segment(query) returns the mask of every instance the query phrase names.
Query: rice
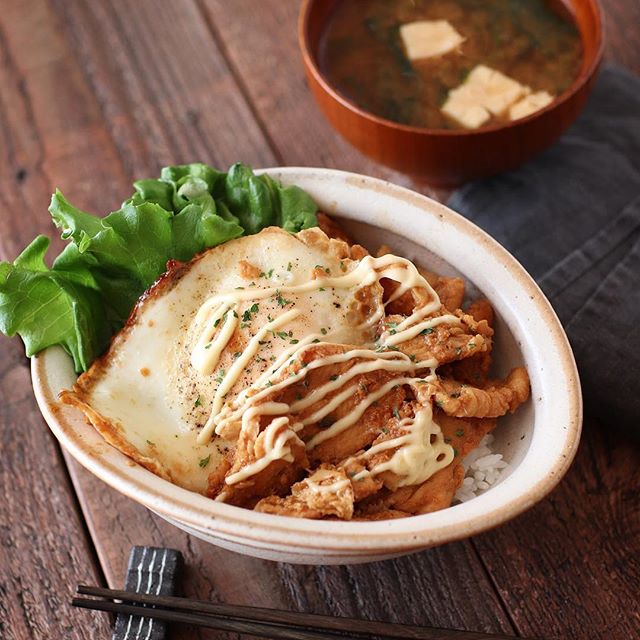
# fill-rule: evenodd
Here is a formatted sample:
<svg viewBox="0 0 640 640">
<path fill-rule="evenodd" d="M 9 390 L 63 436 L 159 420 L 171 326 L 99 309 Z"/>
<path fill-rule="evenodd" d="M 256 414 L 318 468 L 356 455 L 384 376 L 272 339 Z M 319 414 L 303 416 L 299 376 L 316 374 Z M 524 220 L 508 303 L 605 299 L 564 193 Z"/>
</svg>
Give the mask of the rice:
<svg viewBox="0 0 640 640">
<path fill-rule="evenodd" d="M 478 447 L 471 451 L 462 461 L 466 473 L 462 483 L 454 497 L 454 501 L 465 502 L 475 497 L 497 483 L 508 464 L 503 458 L 502 454 L 494 453 L 491 446 L 495 437 L 491 434 L 487 434 L 480 442 Z"/>
</svg>

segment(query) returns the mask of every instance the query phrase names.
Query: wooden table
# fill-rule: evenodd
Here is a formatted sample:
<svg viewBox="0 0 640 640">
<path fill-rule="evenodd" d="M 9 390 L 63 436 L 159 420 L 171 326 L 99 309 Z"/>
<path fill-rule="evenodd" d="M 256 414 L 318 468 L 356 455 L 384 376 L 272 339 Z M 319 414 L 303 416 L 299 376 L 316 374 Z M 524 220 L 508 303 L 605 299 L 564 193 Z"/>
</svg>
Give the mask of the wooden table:
<svg viewBox="0 0 640 640">
<path fill-rule="evenodd" d="M 0 637 L 8 639 L 110 638 L 109 620 L 102 615 L 72 610 L 67 603 L 77 582 L 122 584 L 129 548 L 134 544 L 168 545 L 182 550 L 187 563 L 185 593 L 210 600 L 529 636 L 630 639 L 640 636 L 640 449 L 614 431 L 615 416 L 600 426 L 588 419 L 576 462 L 558 490 L 531 511 L 493 532 L 401 559 L 362 566 L 304 567 L 255 560 L 217 549 L 179 531 L 90 475 L 62 452 L 40 416 L 32 394 L 28 365 L 20 340 L 0 340 Z M 45 208 L 56 185 L 78 206 L 101 212 L 115 208 L 130 191 L 132 179 L 157 175 L 161 166 L 200 159 L 222 168 L 240 159 L 255 166 L 300 165 L 337 167 L 383 177 L 429 191 L 364 159 L 336 136 L 319 113 L 305 85 L 295 35 L 298 1 L 288 0 L 3 0 L 0 15 L 0 258 L 11 260 L 36 233 L 55 234 Z M 640 72 L 640 3 L 636 0 L 606 0 L 609 58 Z M 174 638 L 214 638 L 221 634 L 182 630 Z"/>
</svg>

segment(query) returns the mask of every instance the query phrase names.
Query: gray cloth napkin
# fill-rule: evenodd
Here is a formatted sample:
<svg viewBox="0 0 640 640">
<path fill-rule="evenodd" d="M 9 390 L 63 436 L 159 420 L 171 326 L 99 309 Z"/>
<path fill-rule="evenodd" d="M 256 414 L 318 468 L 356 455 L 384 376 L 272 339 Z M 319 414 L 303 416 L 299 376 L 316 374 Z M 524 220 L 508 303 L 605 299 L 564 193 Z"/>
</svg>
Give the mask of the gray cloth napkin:
<svg viewBox="0 0 640 640">
<path fill-rule="evenodd" d="M 526 165 L 512 172 L 465 185 L 453 194 L 448 204 L 484 229 L 511 251 L 532 274 L 552 303 L 570 339 L 579 367 L 587 410 L 598 412 L 607 426 L 622 426 L 640 436 L 640 80 L 621 68 L 604 67 L 586 108 L 572 128 L 551 148 Z"/>
</svg>

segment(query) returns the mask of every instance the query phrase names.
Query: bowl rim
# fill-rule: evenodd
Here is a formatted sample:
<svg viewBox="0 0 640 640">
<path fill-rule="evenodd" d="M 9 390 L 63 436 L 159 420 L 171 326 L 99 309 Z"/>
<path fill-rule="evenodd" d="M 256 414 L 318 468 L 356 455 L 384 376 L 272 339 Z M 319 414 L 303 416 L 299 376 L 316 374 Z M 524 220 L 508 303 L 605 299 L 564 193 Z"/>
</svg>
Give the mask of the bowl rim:
<svg viewBox="0 0 640 640">
<path fill-rule="evenodd" d="M 320 69 L 316 61 L 316 55 L 312 50 L 309 40 L 309 17 L 312 6 L 319 0 L 303 0 L 298 15 L 298 42 L 305 67 L 314 79 L 331 98 L 353 113 L 373 124 L 406 133 L 438 137 L 459 137 L 480 136 L 498 131 L 513 129 L 537 119 L 569 101 L 586 85 L 591 81 L 602 61 L 604 52 L 604 15 L 598 0 L 588 0 L 595 13 L 597 28 L 595 35 L 597 44 L 593 57 L 585 67 L 580 69 L 579 73 L 571 85 L 548 105 L 522 118 L 512 121 L 484 126 L 477 129 L 442 129 L 414 126 L 401 123 L 381 117 L 363 109 L 332 86 Z"/>
<path fill-rule="evenodd" d="M 566 422 L 555 427 L 559 446 L 546 463 L 548 472 L 504 502 L 491 506 L 485 498 L 500 489 L 510 478 L 488 492 L 466 503 L 428 514 L 393 520 L 358 522 L 316 521 L 261 513 L 217 502 L 172 484 L 138 465 L 119 451 L 106 444 L 77 410 L 59 403 L 48 379 L 56 366 L 56 348 L 46 350 L 32 359 L 31 370 L 35 395 L 45 420 L 62 445 L 85 467 L 115 489 L 160 514 L 188 525 L 207 535 L 261 548 L 279 548 L 284 551 L 377 554 L 402 553 L 475 535 L 499 525 L 527 510 L 551 491 L 566 472 L 576 453 L 582 425 L 582 397 L 578 373 L 571 348 L 557 316 L 537 285 L 520 264 L 505 248 L 470 221 L 430 198 L 383 180 L 343 171 L 302 167 L 263 169 L 274 177 L 293 183 L 308 180 L 363 190 L 387 196 L 400 207 L 417 208 L 440 224 L 449 225 L 463 241 L 473 243 L 479 254 L 486 254 L 515 281 L 525 301 L 536 313 L 548 332 L 548 341 L 538 347 L 543 355 L 559 354 L 553 382 L 565 391 Z M 447 514 L 461 514 L 460 507 L 470 511 L 470 515 L 447 523 Z M 95 444 L 98 440 L 104 448 L 97 457 Z M 399 233 L 389 222 L 386 229 Z M 514 471 L 527 459 L 529 450 Z M 368 221 L 375 226 L 386 228 L 375 221 Z M 410 228 L 404 236 L 412 240 Z M 367 214 L 362 213 L 362 221 L 367 222 Z"/>
</svg>

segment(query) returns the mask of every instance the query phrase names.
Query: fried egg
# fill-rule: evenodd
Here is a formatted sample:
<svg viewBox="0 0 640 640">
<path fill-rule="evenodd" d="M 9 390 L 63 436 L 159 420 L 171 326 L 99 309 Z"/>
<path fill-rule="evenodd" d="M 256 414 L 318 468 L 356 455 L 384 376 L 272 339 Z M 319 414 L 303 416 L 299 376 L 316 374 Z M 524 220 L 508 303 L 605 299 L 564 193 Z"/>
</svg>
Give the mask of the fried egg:
<svg viewBox="0 0 640 640">
<path fill-rule="evenodd" d="M 301 292 L 281 294 L 279 287 L 285 290 L 328 275 L 340 276 L 355 267 L 346 243 L 330 239 L 317 228 L 293 235 L 278 228 L 269 228 L 256 235 L 239 238 L 204 252 L 187 264 L 175 264 L 140 300 L 125 327 L 115 336 L 108 351 L 80 376 L 74 388 L 61 394 L 62 401 L 78 406 L 107 441 L 148 469 L 187 489 L 205 493 L 209 475 L 234 443 L 214 434 L 212 438 L 198 438 L 216 408 L 216 393 L 222 388 L 227 403 L 258 381 L 268 381 L 269 369 L 309 336 L 327 336 L 335 343 L 357 345 L 373 343 L 375 327 L 365 319 L 383 314 L 382 289 L 379 283 L 364 289 L 360 285 L 349 288 L 317 287 Z M 197 350 L 205 325 L 221 331 L 228 320 L 234 332 L 214 359 L 209 357 L 206 344 Z M 220 307 L 206 302 L 232 292 L 241 292 L 268 288 L 273 294 L 255 301 L 249 293 L 219 317 L 220 328 L 212 319 Z M 255 353 L 240 367 L 233 367 L 253 338 Z M 286 318 L 286 324 L 272 324 L 276 318 Z M 196 363 L 193 353 L 202 354 Z"/>
</svg>

